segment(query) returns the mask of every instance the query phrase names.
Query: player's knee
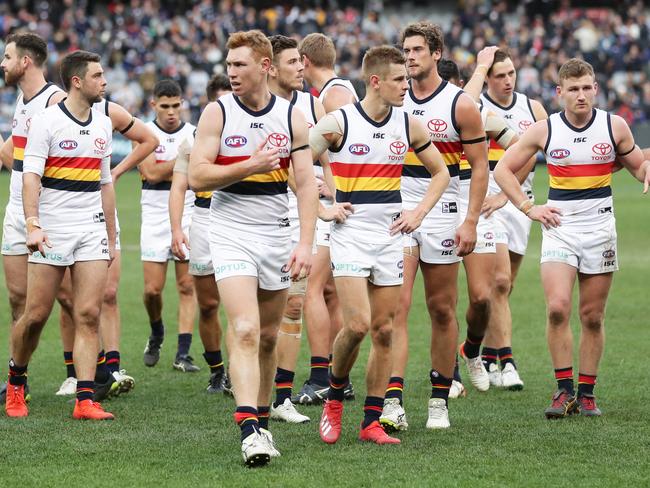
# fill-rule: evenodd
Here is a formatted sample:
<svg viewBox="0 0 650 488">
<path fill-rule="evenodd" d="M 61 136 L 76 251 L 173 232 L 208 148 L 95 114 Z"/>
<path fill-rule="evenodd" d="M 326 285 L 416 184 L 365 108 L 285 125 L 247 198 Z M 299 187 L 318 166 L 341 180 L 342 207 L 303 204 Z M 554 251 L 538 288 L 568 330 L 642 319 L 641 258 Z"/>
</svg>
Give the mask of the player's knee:
<svg viewBox="0 0 650 488">
<path fill-rule="evenodd" d="M 604 311 L 600 310 L 591 310 L 588 309 L 580 311 L 580 320 L 583 328 L 591 332 L 599 332 L 602 330 L 604 323 Z"/>
<path fill-rule="evenodd" d="M 72 315 L 73 311 L 73 303 L 72 298 L 69 294 L 65 293 L 61 293 L 57 296 L 57 300 L 63 310 L 69 314 Z"/>
<path fill-rule="evenodd" d="M 371 334 L 372 340 L 373 345 L 379 346 L 385 348 L 391 347 L 392 335 L 392 320 L 386 320 L 381 323 L 377 325 L 373 326 Z"/>
<path fill-rule="evenodd" d="M 302 316 L 303 304 L 304 303 L 303 296 L 297 295 L 291 295 L 288 299 L 286 307 L 285 306 L 284 316 L 289 319 L 293 321 L 301 320 Z"/>
<path fill-rule="evenodd" d="M 550 327 L 559 327 L 568 323 L 571 305 L 570 300 L 560 299 L 549 300 L 547 307 L 548 322 Z"/>
<path fill-rule="evenodd" d="M 365 337 L 367 335 L 370 328 L 370 321 L 367 317 L 361 316 L 357 316 L 350 319 L 346 325 L 348 330 L 348 334 L 352 337 L 355 342 L 361 342 Z"/>
<path fill-rule="evenodd" d="M 75 325 L 79 325 L 87 327 L 96 328 L 99 324 L 99 319 L 101 307 L 97 306 L 93 304 L 94 305 L 84 305 L 77 308 L 76 312 Z"/>
<path fill-rule="evenodd" d="M 499 296 L 503 296 L 507 297 L 510 293 L 512 288 L 512 284 L 511 279 L 509 274 L 503 273 L 496 273 L 494 281 L 494 293 Z"/>
<path fill-rule="evenodd" d="M 268 354 L 272 353 L 276 346 L 277 340 L 277 329 L 268 327 L 261 330 L 259 338 L 259 349 L 262 354 Z"/>
<path fill-rule="evenodd" d="M 455 301 L 447 299 L 440 299 L 440 297 L 427 297 L 427 305 L 432 321 L 434 328 L 439 329 L 445 329 L 454 325 L 455 313 Z"/>
<path fill-rule="evenodd" d="M 24 292 L 20 292 L 16 290 L 9 289 L 9 300 L 13 322 L 14 321 L 18 320 L 24 311 L 25 307 L 26 296 Z"/>
<path fill-rule="evenodd" d="M 258 347 L 260 340 L 260 331 L 259 326 L 252 321 L 245 319 L 239 319 L 232 323 L 234 338 L 238 348 L 253 349 Z"/>
<path fill-rule="evenodd" d="M 105 290 L 103 300 L 104 306 L 115 307 L 117 306 L 117 287 L 108 285 Z"/>
<path fill-rule="evenodd" d="M 488 317 L 490 312 L 491 302 L 488 292 L 483 294 L 478 294 L 470 299 L 469 307 L 473 314 L 479 316 L 484 317 Z"/>
<path fill-rule="evenodd" d="M 186 297 L 190 297 L 194 295 L 194 289 L 193 280 L 190 275 L 186 275 L 181 278 L 177 281 L 177 289 L 180 296 Z"/>
<path fill-rule="evenodd" d="M 202 320 L 210 320 L 214 318 L 218 313 L 219 301 L 215 298 L 211 298 L 208 300 L 201 300 L 199 303 L 199 313 Z"/>
<path fill-rule="evenodd" d="M 28 334 L 35 331 L 40 331 L 45 325 L 48 319 L 49 315 L 49 311 L 44 308 L 40 307 L 33 307 L 35 308 L 25 310 L 23 315 L 20 317 L 22 324 L 25 328 Z"/>
<path fill-rule="evenodd" d="M 144 297 L 146 301 L 160 299 L 162 294 L 162 287 L 157 284 L 153 283 L 145 283 L 144 292 Z"/>
</svg>

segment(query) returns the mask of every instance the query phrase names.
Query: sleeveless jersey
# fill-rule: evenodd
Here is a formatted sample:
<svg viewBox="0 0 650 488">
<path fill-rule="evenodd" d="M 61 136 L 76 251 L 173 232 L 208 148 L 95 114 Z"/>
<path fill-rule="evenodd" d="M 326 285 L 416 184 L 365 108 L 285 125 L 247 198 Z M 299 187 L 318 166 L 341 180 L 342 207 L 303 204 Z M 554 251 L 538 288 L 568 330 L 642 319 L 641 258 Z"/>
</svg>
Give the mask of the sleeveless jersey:
<svg viewBox="0 0 650 488">
<path fill-rule="evenodd" d="M 309 92 L 295 91 L 294 90 L 291 102 L 304 116 L 310 129 L 315 125 L 317 121 L 314 104 L 314 98 Z M 290 188 L 288 188 L 289 210 L 289 217 L 292 219 L 298 219 L 297 200 L 296 196 Z M 319 160 L 314 163 L 314 173 L 322 179 L 323 173 Z"/>
<path fill-rule="evenodd" d="M 322 102 L 324 101 L 326 93 L 334 86 L 342 86 L 346 88 L 354 95 L 355 101 L 359 101 L 359 98 L 354 87 L 350 81 L 342 78 L 334 77 L 327 81 L 319 93 L 318 99 Z"/>
<path fill-rule="evenodd" d="M 332 224 L 332 232 L 349 232 L 357 242 L 378 244 L 391 242 L 395 237 L 390 235 L 389 230 L 391 224 L 399 216 L 402 206 L 400 187 L 402 168 L 409 143 L 408 115 L 401 109 L 392 108 L 384 121 L 376 122 L 365 113 L 360 103 L 346 105 L 337 111 L 342 114 L 344 125 L 344 133 L 339 148 L 330 149 L 329 156 L 336 187 L 336 202 L 350 202 L 355 210 L 343 224 Z"/>
<path fill-rule="evenodd" d="M 612 170 L 616 155 L 616 147 L 613 137 L 610 114 L 602 110 L 594 109 L 591 121 L 584 127 L 579 129 L 571 125 L 563 112 L 552 114 L 548 121 L 548 136 L 544 151 L 546 155 L 549 178 L 549 192 L 547 204 L 562 210 L 561 222 L 563 227 L 571 227 L 586 231 L 597 227 L 610 221 L 613 216 L 613 204 L 611 186 Z"/>
<path fill-rule="evenodd" d="M 459 166 L 462 150 L 459 131 L 455 119 L 455 109 L 458 98 L 464 91 L 448 82 L 443 81 L 436 91 L 424 99 L 417 99 L 410 88 L 406 95 L 403 109 L 420 120 L 429 132 L 431 140 L 443 157 L 451 177 L 450 183 L 438 202 L 425 218 L 419 230 L 426 233 L 430 233 L 456 226 L 458 222 Z M 405 208 L 411 209 L 418 205 L 425 194 L 429 184 L 431 176 L 414 153 L 414 148 L 410 148 L 405 161 L 402 176 L 402 196 Z"/>
<path fill-rule="evenodd" d="M 53 83 L 47 83 L 40 91 L 29 100 L 25 100 L 23 93 L 18 94 L 15 112 L 12 124 L 13 164 L 10 182 L 10 192 L 9 205 L 15 211 L 23 215 L 22 192 L 22 182 L 23 162 L 25 149 L 27 142 L 28 134 L 33 116 L 45 109 L 51 98 L 55 93 L 63 91 Z"/>
<path fill-rule="evenodd" d="M 260 242 L 273 244 L 290 240 L 288 212 L 287 180 L 293 139 L 291 123 L 291 114 L 294 106 L 287 100 L 272 95 L 267 106 L 261 110 L 254 111 L 245 106 L 235 95 L 229 94 L 220 98 L 217 102 L 221 107 L 224 120 L 216 164 L 221 165 L 235 164 L 248 160 L 261 144 L 265 142 L 267 148 L 274 147 L 279 148 L 280 168 L 263 174 L 256 174 L 213 192 L 211 207 L 212 223 L 216 231 L 251 239 Z"/>
<path fill-rule="evenodd" d="M 169 191 L 171 187 L 171 176 L 168 180 L 156 183 L 150 183 L 142 176 L 142 189 L 141 202 L 143 219 L 168 222 L 169 217 L 168 213 Z M 168 132 L 160 127 L 154 120 L 146 124 L 158 138 L 160 143 L 155 152 L 156 163 L 164 163 L 175 159 L 177 155 L 180 144 L 187 138 L 192 145 L 194 140 L 195 126 L 184 122 L 174 131 Z M 193 207 L 194 193 L 189 189 L 186 193 L 184 215 L 191 215 Z"/>
<path fill-rule="evenodd" d="M 483 105 L 504 119 L 508 126 L 520 136 L 536 121 L 529 98 L 525 95 L 517 92 L 513 92 L 513 99 L 510 105 L 506 107 L 499 104 L 486 93 L 481 94 L 480 99 Z M 505 151 L 499 144 L 494 141 L 489 141 L 488 158 L 490 166 L 490 172 L 489 193 L 499 193 L 501 190 L 494 179 L 493 174 L 496 165 L 503 155 Z M 522 185 L 522 190 L 530 196 L 532 196 L 532 188 L 534 176 L 534 167 Z"/>
<path fill-rule="evenodd" d="M 43 228 L 51 232 L 66 233 L 91 232 L 106 229 L 101 198 L 101 184 L 111 183 L 110 164 L 112 133 L 111 119 L 91 109 L 88 121 L 81 122 L 73 117 L 62 102 L 43 110 L 32 122 L 24 157 L 24 171 L 39 174 L 41 178 L 41 189 L 39 201 L 39 216 Z"/>
</svg>

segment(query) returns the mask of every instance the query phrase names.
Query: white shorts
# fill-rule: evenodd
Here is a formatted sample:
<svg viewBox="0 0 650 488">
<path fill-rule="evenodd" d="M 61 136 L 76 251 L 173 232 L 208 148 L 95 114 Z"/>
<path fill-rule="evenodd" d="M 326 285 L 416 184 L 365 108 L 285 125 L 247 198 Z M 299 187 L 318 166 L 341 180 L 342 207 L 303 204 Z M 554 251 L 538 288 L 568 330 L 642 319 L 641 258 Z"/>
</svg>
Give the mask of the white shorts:
<svg viewBox="0 0 650 488">
<path fill-rule="evenodd" d="M 214 269 L 212 263 L 212 257 L 210 252 L 209 231 L 209 218 L 206 222 L 194 218 L 190 226 L 188 238 L 190 243 L 189 256 L 189 274 L 195 276 L 206 276 L 214 274 Z"/>
<path fill-rule="evenodd" d="M 118 218 L 117 213 L 117 209 L 116 211 L 115 219 L 116 233 L 116 237 L 115 250 L 117 251 L 121 251 L 120 232 L 120 227 Z"/>
<path fill-rule="evenodd" d="M 158 222 L 154 223 L 143 221 L 141 227 L 141 237 L 140 241 L 141 253 L 141 261 L 150 262 L 166 262 L 172 260 L 179 261 L 173 254 L 171 250 L 171 243 L 172 239 L 171 226 L 168 220 L 163 223 Z M 184 233 L 189 236 L 189 230 L 191 218 L 184 218 L 182 224 Z M 189 253 L 188 249 L 184 249 L 186 257 Z"/>
<path fill-rule="evenodd" d="M 428 264 L 451 264 L 459 262 L 463 259 L 458 257 L 456 253 L 455 242 L 456 226 L 437 233 L 424 233 L 416 230 L 415 232 L 403 235 L 403 241 L 404 253 L 408 253 L 407 249 L 414 247 L 419 247 L 419 259 Z"/>
<path fill-rule="evenodd" d="M 401 239 L 398 235 L 392 242 L 384 244 L 375 244 L 361 243 L 347 232 L 335 232 L 331 234 L 330 253 L 332 265 L 332 272 L 334 277 L 359 277 L 366 278 L 376 286 L 400 286 L 403 282 L 403 252 Z"/>
<path fill-rule="evenodd" d="M 210 248 L 216 281 L 235 276 L 252 276 L 258 278 L 258 285 L 260 289 L 275 291 L 289 288 L 291 281 L 287 265 L 291 251 L 291 244 L 289 240 L 276 246 L 222 234 L 210 231 L 209 237 L 210 243 Z"/>
<path fill-rule="evenodd" d="M 607 226 L 588 230 L 560 226 L 556 228 L 544 229 L 541 248 L 541 263 L 550 262 L 557 262 L 564 263 L 577 268 L 580 273 L 589 274 L 601 274 L 618 270 L 617 249 L 617 235 L 614 217 Z"/>
<path fill-rule="evenodd" d="M 55 266 L 70 266 L 77 262 L 90 261 L 109 260 L 109 253 L 108 240 L 106 231 L 96 231 L 98 232 L 76 233 L 47 233 L 49 241 L 52 245 L 52 248 L 45 247 L 45 257 L 38 251 L 29 256 L 28 261 L 30 263 L 54 265 Z"/>
<path fill-rule="evenodd" d="M 509 251 L 517 254 L 524 255 L 527 247 L 532 222 L 524 213 L 519 211 L 509 200 L 505 206 L 493 213 L 492 221 L 496 244 L 507 244 Z"/>
<path fill-rule="evenodd" d="M 476 229 L 477 235 L 476 245 L 473 253 L 480 254 L 496 254 L 496 248 L 495 235 L 493 225 L 493 220 L 491 216 L 487 219 L 482 215 L 480 215 L 478 221 Z M 467 215 L 468 201 L 462 198 L 463 192 L 461 187 L 461 198 L 459 198 L 461 221 L 464 221 Z"/>
<path fill-rule="evenodd" d="M 319 246 L 330 247 L 331 229 L 331 222 L 327 222 L 317 218 L 316 225 L 316 245 Z"/>
<path fill-rule="evenodd" d="M 24 214 L 22 211 L 18 211 L 14 208 L 8 205 L 6 208 L 3 224 L 2 242 L 1 255 L 23 255 L 28 254 L 28 250 L 26 246 L 26 228 Z"/>
</svg>

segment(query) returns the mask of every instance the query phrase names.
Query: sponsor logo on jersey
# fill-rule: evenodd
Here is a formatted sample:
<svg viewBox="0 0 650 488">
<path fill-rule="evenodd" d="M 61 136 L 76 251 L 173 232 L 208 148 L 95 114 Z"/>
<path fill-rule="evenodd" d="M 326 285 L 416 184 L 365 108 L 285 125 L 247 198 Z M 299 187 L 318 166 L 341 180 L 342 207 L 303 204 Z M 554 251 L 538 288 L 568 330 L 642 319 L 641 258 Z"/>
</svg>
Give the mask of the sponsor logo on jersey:
<svg viewBox="0 0 650 488">
<path fill-rule="evenodd" d="M 570 151 L 567 149 L 554 149 L 549 152 L 549 156 L 552 158 L 557 159 L 562 159 L 566 158 L 570 155 Z"/>
<path fill-rule="evenodd" d="M 403 141 L 399 140 L 395 141 L 390 144 L 390 151 L 394 154 L 399 156 L 404 154 L 405 153 L 407 149 L 406 145 Z"/>
<path fill-rule="evenodd" d="M 611 250 L 605 250 L 602 254 L 603 257 L 609 259 L 614 257 L 616 253 L 615 254 L 615 250 L 613 250 L 609 249 Z"/>
<path fill-rule="evenodd" d="M 613 149 L 612 145 L 608 143 L 601 142 L 596 144 L 592 147 L 592 151 L 596 156 L 592 156 L 592 160 L 597 161 L 605 161 L 610 159 L 610 155 Z"/>
<path fill-rule="evenodd" d="M 368 145 L 359 143 L 354 143 L 356 144 L 351 144 L 348 149 L 349 149 L 349 152 L 355 155 L 364 155 L 369 154 L 370 150 L 370 148 Z"/>
<path fill-rule="evenodd" d="M 441 244 L 443 247 L 448 248 L 453 247 L 454 243 L 454 240 L 452 239 L 446 239 L 442 241 Z"/>
<path fill-rule="evenodd" d="M 165 152 L 165 146 L 163 145 L 158 145 L 155 151 L 156 154 L 160 154 Z"/>
<path fill-rule="evenodd" d="M 458 211 L 457 203 L 455 202 L 442 202 L 442 213 L 457 213 Z"/>
<path fill-rule="evenodd" d="M 234 136 L 230 136 L 225 139 L 225 145 L 232 148 L 239 148 L 245 146 L 247 143 L 247 138 L 243 136 L 237 135 L 232 135 Z"/>
<path fill-rule="evenodd" d="M 520 130 L 522 131 L 526 131 L 532 124 L 533 122 L 529 120 L 521 120 L 518 125 Z"/>
<path fill-rule="evenodd" d="M 59 147 L 64 150 L 72 150 L 77 148 L 78 147 L 78 143 L 76 141 L 72 140 L 64 140 L 59 143 Z"/>
<path fill-rule="evenodd" d="M 432 132 L 439 133 L 443 132 L 447 130 L 448 126 L 447 122 L 441 119 L 431 119 L 427 124 L 427 126 Z"/>
<path fill-rule="evenodd" d="M 95 147 L 100 150 L 103 151 L 106 149 L 106 140 L 102 138 L 96 138 L 94 142 Z"/>
<path fill-rule="evenodd" d="M 289 142 L 289 138 L 287 135 L 280 133 L 272 133 L 268 136 L 267 140 L 270 145 L 280 148 L 286 146 Z"/>
</svg>

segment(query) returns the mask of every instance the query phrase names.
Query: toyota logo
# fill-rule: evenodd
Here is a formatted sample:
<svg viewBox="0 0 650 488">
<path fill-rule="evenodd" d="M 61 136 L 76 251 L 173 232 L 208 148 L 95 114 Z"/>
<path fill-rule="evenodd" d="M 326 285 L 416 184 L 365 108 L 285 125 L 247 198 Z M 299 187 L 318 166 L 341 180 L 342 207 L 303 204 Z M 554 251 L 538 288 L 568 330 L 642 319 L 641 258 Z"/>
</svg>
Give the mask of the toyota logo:
<svg viewBox="0 0 650 488">
<path fill-rule="evenodd" d="M 612 150 L 612 146 L 608 143 L 597 143 L 592 147 L 592 151 L 596 154 L 603 156 L 608 155 Z"/>
<path fill-rule="evenodd" d="M 440 119 L 431 119 L 428 123 L 427 125 L 430 130 L 434 132 L 443 132 L 447 130 L 448 125 L 444 120 Z"/>
<path fill-rule="evenodd" d="M 98 139 L 95 139 L 94 143 L 97 149 L 102 150 L 102 151 L 105 150 L 106 144 L 106 140 L 105 140 L 101 138 L 96 138 Z"/>
<path fill-rule="evenodd" d="M 406 145 L 404 142 L 397 140 L 399 141 L 395 141 L 390 144 L 390 148 L 391 152 L 397 155 L 403 155 L 406 151 Z"/>
<path fill-rule="evenodd" d="M 526 131 L 532 124 L 532 122 L 528 120 L 523 120 L 518 123 L 519 127 L 522 131 Z"/>
<path fill-rule="evenodd" d="M 271 133 L 268 137 L 267 139 L 269 143 L 273 146 L 278 147 L 283 147 L 287 145 L 289 141 L 289 139 L 287 135 L 278 133 Z"/>
</svg>

